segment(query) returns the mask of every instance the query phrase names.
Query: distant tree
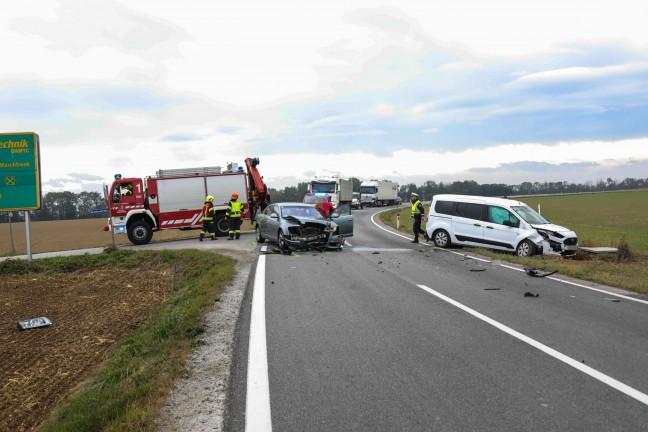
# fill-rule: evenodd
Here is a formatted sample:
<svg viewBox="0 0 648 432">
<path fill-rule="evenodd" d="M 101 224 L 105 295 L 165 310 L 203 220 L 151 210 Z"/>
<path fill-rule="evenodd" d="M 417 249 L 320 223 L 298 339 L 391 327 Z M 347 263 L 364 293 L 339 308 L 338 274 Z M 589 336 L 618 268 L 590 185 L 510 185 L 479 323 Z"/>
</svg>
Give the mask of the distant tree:
<svg viewBox="0 0 648 432">
<path fill-rule="evenodd" d="M 352 177 L 348 179 L 352 182 L 352 190 L 355 192 L 359 192 L 360 188 L 361 180 L 355 177 Z"/>
<path fill-rule="evenodd" d="M 102 214 L 92 214 L 91 211 L 97 209 L 102 209 L 106 207 L 106 203 L 101 194 L 97 192 L 82 192 L 78 195 L 77 200 L 78 218 L 87 218 L 106 217 Z"/>
</svg>

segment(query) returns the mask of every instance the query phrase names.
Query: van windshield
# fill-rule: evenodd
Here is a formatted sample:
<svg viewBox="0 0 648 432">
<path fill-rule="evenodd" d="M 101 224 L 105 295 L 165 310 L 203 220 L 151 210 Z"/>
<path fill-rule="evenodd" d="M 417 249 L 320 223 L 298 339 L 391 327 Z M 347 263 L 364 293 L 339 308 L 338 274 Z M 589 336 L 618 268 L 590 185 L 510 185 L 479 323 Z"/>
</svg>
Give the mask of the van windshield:
<svg viewBox="0 0 648 432">
<path fill-rule="evenodd" d="M 547 224 L 550 222 L 545 219 L 538 213 L 531 208 L 527 206 L 512 206 L 511 208 L 523 219 L 527 222 L 531 224 Z"/>
</svg>

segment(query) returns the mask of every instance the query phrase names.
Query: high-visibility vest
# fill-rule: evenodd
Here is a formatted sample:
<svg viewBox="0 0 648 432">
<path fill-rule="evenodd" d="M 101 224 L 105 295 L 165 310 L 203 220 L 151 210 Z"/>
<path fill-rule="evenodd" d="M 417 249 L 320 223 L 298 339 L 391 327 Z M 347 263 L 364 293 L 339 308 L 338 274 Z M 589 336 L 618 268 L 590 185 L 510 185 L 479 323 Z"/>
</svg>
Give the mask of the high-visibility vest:
<svg viewBox="0 0 648 432">
<path fill-rule="evenodd" d="M 411 209 L 413 217 L 419 215 L 421 215 L 421 212 L 418 207 L 422 203 L 418 200 L 416 200 L 412 205 L 412 209 Z"/>
<path fill-rule="evenodd" d="M 213 220 L 214 210 L 213 205 L 210 203 L 205 203 L 202 212 L 203 220 L 209 221 Z"/>
<path fill-rule="evenodd" d="M 241 217 L 241 213 L 243 209 L 243 206 L 241 202 L 237 200 L 231 200 L 228 205 L 228 208 L 225 215 L 231 218 L 239 218 Z"/>
</svg>

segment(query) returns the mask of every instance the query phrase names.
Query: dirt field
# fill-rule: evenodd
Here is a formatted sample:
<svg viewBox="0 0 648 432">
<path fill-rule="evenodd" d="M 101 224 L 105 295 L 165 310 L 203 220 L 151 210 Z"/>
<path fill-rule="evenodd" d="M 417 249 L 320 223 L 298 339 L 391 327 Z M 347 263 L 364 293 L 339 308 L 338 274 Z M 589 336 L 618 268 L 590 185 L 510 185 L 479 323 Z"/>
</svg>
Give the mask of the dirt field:
<svg viewBox="0 0 648 432">
<path fill-rule="evenodd" d="M 52 276 L 3 276 L 0 281 L 0 431 L 28 431 L 42 421 L 52 407 L 58 403 L 83 377 L 89 370 L 103 361 L 105 353 L 118 340 L 135 329 L 150 312 L 164 300 L 172 285 L 172 272 L 146 271 L 137 268 L 128 270 L 111 269 Z M 49 318 L 54 324 L 50 327 L 21 331 L 15 326 L 19 320 L 42 316 Z"/>
</svg>

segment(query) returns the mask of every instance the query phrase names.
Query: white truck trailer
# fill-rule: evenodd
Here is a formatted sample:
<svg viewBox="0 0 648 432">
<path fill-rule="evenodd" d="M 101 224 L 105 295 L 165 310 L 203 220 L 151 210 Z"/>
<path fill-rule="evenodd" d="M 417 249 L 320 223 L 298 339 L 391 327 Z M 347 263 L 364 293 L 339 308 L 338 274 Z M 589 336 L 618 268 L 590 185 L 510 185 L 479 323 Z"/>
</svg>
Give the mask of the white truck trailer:
<svg viewBox="0 0 648 432">
<path fill-rule="evenodd" d="M 316 196 L 325 194 L 331 198 L 331 202 L 336 209 L 342 204 L 351 203 L 353 196 L 352 181 L 335 176 L 328 176 L 326 177 L 317 177 L 309 182 L 308 187 L 308 191 L 304 198 L 304 202 L 314 202 Z"/>
<path fill-rule="evenodd" d="M 398 190 L 398 184 L 394 182 L 386 180 L 374 180 L 363 181 L 360 186 L 361 201 L 362 205 L 374 206 L 393 205 L 397 202 Z"/>
</svg>

